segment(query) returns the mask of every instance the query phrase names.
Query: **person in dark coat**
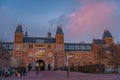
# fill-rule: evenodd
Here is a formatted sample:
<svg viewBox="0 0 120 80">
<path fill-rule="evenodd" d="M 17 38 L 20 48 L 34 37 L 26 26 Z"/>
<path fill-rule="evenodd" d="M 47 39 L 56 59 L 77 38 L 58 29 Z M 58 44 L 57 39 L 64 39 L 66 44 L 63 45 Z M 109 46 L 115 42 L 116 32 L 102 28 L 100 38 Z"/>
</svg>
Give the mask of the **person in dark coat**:
<svg viewBox="0 0 120 80">
<path fill-rule="evenodd" d="M 25 76 L 26 70 L 24 66 L 23 71 L 23 76 Z"/>
<path fill-rule="evenodd" d="M 8 77 L 8 73 L 6 71 L 5 73 L 5 77 Z"/>
<path fill-rule="evenodd" d="M 48 64 L 48 69 L 50 72 L 51 68 L 51 64 Z"/>
<path fill-rule="evenodd" d="M 36 73 L 38 76 L 39 71 L 39 67 L 40 67 L 38 62 L 37 61 L 35 68 L 36 66 Z"/>
<path fill-rule="evenodd" d="M 22 66 L 19 70 L 20 76 L 22 77 L 23 70 Z"/>
</svg>

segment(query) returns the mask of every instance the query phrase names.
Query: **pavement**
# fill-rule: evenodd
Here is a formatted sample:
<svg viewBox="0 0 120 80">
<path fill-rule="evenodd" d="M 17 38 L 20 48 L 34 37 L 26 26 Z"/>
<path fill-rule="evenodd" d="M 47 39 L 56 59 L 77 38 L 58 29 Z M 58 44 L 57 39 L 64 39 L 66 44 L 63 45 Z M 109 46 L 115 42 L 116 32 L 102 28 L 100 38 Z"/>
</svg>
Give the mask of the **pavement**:
<svg viewBox="0 0 120 80">
<path fill-rule="evenodd" d="M 65 71 L 42 71 L 38 73 L 40 74 L 36 75 L 35 71 L 31 71 L 29 72 L 28 72 L 27 76 L 21 76 L 23 77 L 18 76 L 20 77 L 13 76 L 5 78 L 6 77 L 1 77 L 0 80 L 120 80 L 120 74 L 89 74 L 74 72 L 70 72 L 69 77 L 67 77 L 67 72 Z"/>
</svg>

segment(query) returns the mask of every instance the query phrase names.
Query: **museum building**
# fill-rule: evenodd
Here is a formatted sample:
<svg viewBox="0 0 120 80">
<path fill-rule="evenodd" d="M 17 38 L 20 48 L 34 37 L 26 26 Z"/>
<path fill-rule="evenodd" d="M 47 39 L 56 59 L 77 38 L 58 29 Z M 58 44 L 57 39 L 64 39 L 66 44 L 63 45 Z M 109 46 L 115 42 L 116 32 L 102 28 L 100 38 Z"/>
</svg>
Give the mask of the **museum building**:
<svg viewBox="0 0 120 80">
<path fill-rule="evenodd" d="M 85 42 L 79 43 L 65 43 L 64 40 L 64 33 L 61 26 L 59 25 L 58 24 L 56 32 L 55 37 L 51 37 L 51 32 L 49 31 L 47 35 L 47 37 L 32 37 L 28 36 L 28 33 L 26 29 L 26 32 L 23 32 L 22 25 L 18 24 L 18 25 L 15 31 L 14 36 L 14 42 L 4 42 L 3 45 L 6 49 L 7 48 L 11 56 L 10 63 L 11 66 L 14 67 L 19 67 L 24 66 L 24 67 L 28 66 L 32 66 L 32 68 L 34 68 L 36 63 L 38 62 L 42 70 L 44 70 L 48 69 L 49 64 L 50 65 L 52 69 L 57 68 L 65 67 L 66 66 L 69 62 L 69 66 L 76 66 L 93 65 L 99 63 L 105 64 L 106 65 L 108 64 L 110 60 L 103 61 L 99 59 L 97 53 L 98 53 L 98 49 L 102 46 L 103 48 L 105 45 L 105 49 L 106 51 L 108 56 L 111 56 L 111 46 L 113 46 L 113 38 L 109 30 L 105 30 L 103 34 L 103 38 L 101 39 L 93 39 L 93 42 L 91 43 L 83 43 Z M 67 62 L 67 57 L 68 59 L 68 63 Z M 72 57 L 69 57 L 70 56 Z"/>
</svg>

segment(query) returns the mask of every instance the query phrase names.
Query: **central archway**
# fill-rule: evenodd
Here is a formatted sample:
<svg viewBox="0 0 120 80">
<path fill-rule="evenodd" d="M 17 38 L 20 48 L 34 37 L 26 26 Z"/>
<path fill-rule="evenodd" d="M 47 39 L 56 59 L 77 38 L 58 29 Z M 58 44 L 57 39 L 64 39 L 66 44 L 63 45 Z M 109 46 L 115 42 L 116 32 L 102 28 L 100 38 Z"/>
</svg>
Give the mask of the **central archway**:
<svg viewBox="0 0 120 80">
<path fill-rule="evenodd" d="M 40 69 L 42 71 L 46 70 L 45 69 L 45 62 L 42 60 L 40 59 L 35 62 L 38 63 L 39 63 Z"/>
</svg>

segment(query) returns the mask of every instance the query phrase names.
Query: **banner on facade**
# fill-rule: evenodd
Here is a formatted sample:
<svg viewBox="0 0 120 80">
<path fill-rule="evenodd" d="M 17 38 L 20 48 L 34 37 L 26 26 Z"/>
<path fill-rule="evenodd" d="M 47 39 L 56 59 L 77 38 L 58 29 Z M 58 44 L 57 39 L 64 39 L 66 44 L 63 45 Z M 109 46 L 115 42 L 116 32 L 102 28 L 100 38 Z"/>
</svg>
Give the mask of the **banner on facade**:
<svg viewBox="0 0 120 80">
<path fill-rule="evenodd" d="M 37 50 L 36 53 L 36 57 L 44 57 L 45 55 L 45 48 L 41 48 Z"/>
</svg>

